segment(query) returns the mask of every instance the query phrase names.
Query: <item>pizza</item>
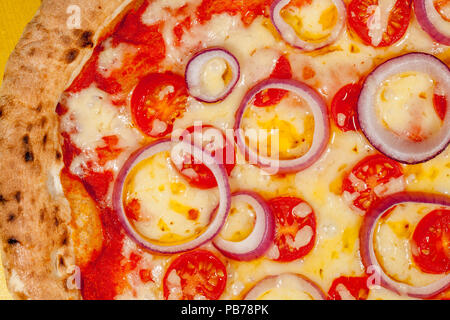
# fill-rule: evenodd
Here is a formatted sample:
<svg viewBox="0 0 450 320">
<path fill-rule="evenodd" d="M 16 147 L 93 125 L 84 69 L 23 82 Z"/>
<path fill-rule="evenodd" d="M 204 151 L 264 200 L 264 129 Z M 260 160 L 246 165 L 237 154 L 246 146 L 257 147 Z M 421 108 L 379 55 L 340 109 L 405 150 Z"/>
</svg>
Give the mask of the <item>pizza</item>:
<svg viewBox="0 0 450 320">
<path fill-rule="evenodd" d="M 450 0 L 45 0 L 9 59 L 0 93 L 0 221 L 3 261 L 9 290 L 17 299 L 158 299 L 162 300 L 273 299 L 357 300 L 374 299 L 448 299 L 450 295 L 450 117 Z"/>
</svg>

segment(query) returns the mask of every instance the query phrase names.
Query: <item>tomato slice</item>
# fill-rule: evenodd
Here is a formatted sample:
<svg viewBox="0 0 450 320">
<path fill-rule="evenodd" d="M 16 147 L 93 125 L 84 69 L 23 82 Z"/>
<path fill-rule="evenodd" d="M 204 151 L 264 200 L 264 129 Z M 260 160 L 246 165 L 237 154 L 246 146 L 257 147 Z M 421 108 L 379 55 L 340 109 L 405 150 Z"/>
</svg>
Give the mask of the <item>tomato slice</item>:
<svg viewBox="0 0 450 320">
<path fill-rule="evenodd" d="M 376 45 L 373 44 L 371 33 L 371 25 L 376 25 L 381 23 L 382 18 L 379 16 L 384 14 L 378 9 L 380 0 L 353 0 L 348 7 L 348 19 L 351 27 L 363 41 L 365 44 L 377 47 L 386 47 L 391 45 L 401 39 L 405 33 L 410 23 L 412 0 L 397 0 L 389 14 L 387 25 L 384 30 L 380 43 Z"/>
<path fill-rule="evenodd" d="M 366 300 L 369 293 L 369 289 L 367 284 L 368 278 L 367 276 L 363 277 L 352 277 L 342 276 L 335 279 L 332 284 L 328 292 L 328 300 L 351 300 L 351 297 L 342 297 L 343 292 L 349 294 L 356 300 Z"/>
<path fill-rule="evenodd" d="M 269 200 L 269 205 L 274 215 L 276 222 L 276 230 L 274 242 L 278 249 L 279 254 L 278 258 L 272 260 L 278 261 L 287 262 L 302 258 L 310 252 L 314 246 L 316 234 L 316 220 L 314 212 L 310 206 L 304 200 L 294 197 L 280 197 Z M 301 204 L 306 214 L 296 214 L 294 209 Z"/>
<path fill-rule="evenodd" d="M 359 128 L 359 123 L 357 119 L 357 104 L 361 90 L 362 88 L 360 84 L 348 84 L 339 90 L 334 97 L 331 105 L 331 109 L 332 117 L 335 123 L 339 129 L 345 132 L 350 131 L 357 131 Z"/>
<path fill-rule="evenodd" d="M 403 191 L 399 189 L 394 191 L 392 190 L 383 190 L 382 185 L 389 187 L 388 183 L 393 179 L 399 178 L 403 176 L 402 168 L 399 163 L 382 155 L 378 154 L 376 155 L 368 156 L 355 165 L 354 167 L 344 178 L 342 186 L 342 193 L 347 192 L 351 195 L 356 195 L 351 204 L 358 210 L 360 210 L 365 213 L 380 196 L 380 195 Z"/>
<path fill-rule="evenodd" d="M 427 214 L 417 225 L 413 234 L 411 245 L 412 245 L 413 260 L 423 272 L 435 274 L 447 273 L 450 269 L 450 209 L 438 209 Z"/>
<path fill-rule="evenodd" d="M 131 108 L 134 121 L 142 132 L 152 137 L 162 137 L 170 133 L 173 127 L 173 122 L 185 112 L 188 94 L 184 79 L 185 78 L 170 72 L 164 73 L 152 73 L 142 78 L 133 93 L 131 100 Z"/>
<path fill-rule="evenodd" d="M 178 291 L 177 297 L 183 300 L 192 300 L 200 295 L 210 300 L 215 300 L 219 299 L 225 288 L 227 279 L 227 274 L 225 265 L 212 253 L 206 250 L 195 250 L 181 255 L 174 260 L 168 268 L 163 279 L 163 289 L 165 299 L 169 299 L 171 292 Z"/>
<path fill-rule="evenodd" d="M 182 135 L 183 139 L 188 139 L 188 143 L 201 143 L 204 149 L 210 151 L 210 153 L 216 160 L 219 164 L 223 164 L 227 173 L 229 176 L 236 164 L 234 145 L 226 137 L 222 131 L 210 125 L 202 125 L 200 126 L 192 126 L 186 129 Z M 192 156 L 184 162 L 181 168 L 175 167 L 184 178 L 193 186 L 202 189 L 206 189 L 213 188 L 217 186 L 216 178 L 207 166 L 201 163 L 197 163 Z"/>
<path fill-rule="evenodd" d="M 254 102 L 253 102 L 255 106 L 262 107 L 270 106 L 278 104 L 286 95 L 288 93 L 286 90 L 276 89 L 268 89 L 258 93 L 255 97 Z M 288 79 L 292 78 L 292 71 L 291 66 L 288 59 L 282 54 L 278 60 L 274 69 L 270 77 L 280 79 Z"/>
<path fill-rule="evenodd" d="M 435 94 L 433 97 L 433 103 L 435 110 L 437 114 L 441 120 L 444 120 L 446 115 L 447 109 L 447 101 L 446 96 L 439 95 Z"/>
</svg>

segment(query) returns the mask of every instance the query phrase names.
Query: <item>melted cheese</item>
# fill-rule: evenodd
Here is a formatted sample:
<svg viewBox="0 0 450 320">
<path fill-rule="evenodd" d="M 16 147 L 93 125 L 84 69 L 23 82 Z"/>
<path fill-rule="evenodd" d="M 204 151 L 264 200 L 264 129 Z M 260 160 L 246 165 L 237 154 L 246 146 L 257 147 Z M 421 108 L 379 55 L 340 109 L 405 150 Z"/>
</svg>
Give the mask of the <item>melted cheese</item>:
<svg viewBox="0 0 450 320">
<path fill-rule="evenodd" d="M 201 72 L 202 85 L 208 95 L 216 96 L 223 92 L 227 85 L 226 77 L 225 76 L 229 70 L 229 67 L 227 63 L 224 59 L 216 58 L 210 61 L 206 64 Z"/>
<path fill-rule="evenodd" d="M 281 14 L 284 20 L 295 30 L 297 35 L 302 39 L 312 42 L 317 41 L 322 41 L 330 35 L 331 31 L 336 24 L 338 19 L 338 14 L 337 9 L 331 0 L 315 0 L 305 4 L 300 8 L 288 5 L 286 8 L 282 10 Z"/>
<path fill-rule="evenodd" d="M 253 230 L 256 219 L 256 215 L 253 207 L 247 203 L 243 201 L 232 198 L 232 206 L 229 214 L 225 224 L 221 229 L 220 236 L 226 240 L 231 241 L 241 241 L 248 237 Z"/>
<path fill-rule="evenodd" d="M 121 68 L 122 67 L 125 54 L 129 53 L 132 54 L 137 49 L 127 44 L 121 43 L 115 47 L 112 44 L 112 39 L 108 39 L 104 44 L 104 50 L 100 53 L 98 63 L 98 69 L 100 73 L 104 78 L 108 78 L 112 72 Z"/>
<path fill-rule="evenodd" d="M 104 137 L 115 135 L 118 137 L 118 143 L 116 147 L 124 149 L 124 152 L 120 155 L 118 159 L 108 161 L 105 167 L 116 172 L 118 171 L 131 152 L 135 150 L 139 143 L 143 138 L 142 136 L 132 123 L 130 114 L 126 108 L 113 105 L 108 94 L 93 86 L 90 87 L 70 96 L 67 100 L 68 112 L 61 118 L 61 130 L 71 134 L 71 138 L 73 143 L 82 150 L 81 154 L 76 156 L 71 165 L 70 170 L 77 175 L 82 176 L 88 161 L 98 159 L 94 149 L 105 146 Z M 93 163 L 93 169 L 100 171 L 104 169 Z"/>
<path fill-rule="evenodd" d="M 118 147 L 123 147 L 133 145 L 140 139 L 139 134 L 132 124 L 131 118 L 126 108 L 114 106 L 111 102 L 110 98 L 107 93 L 93 86 L 73 95 L 67 101 L 67 106 L 69 110 L 62 120 L 62 130 L 70 133 L 75 132 L 71 136 L 73 142 L 79 147 L 84 150 L 95 150 L 95 148 L 102 146 L 102 138 L 106 136 L 117 135 L 119 139 Z"/>
<path fill-rule="evenodd" d="M 418 73 L 405 73 L 390 78 L 384 81 L 380 86 L 377 97 L 377 106 L 378 116 L 388 128 L 400 136 L 414 136 L 418 138 L 424 139 L 429 137 L 441 129 L 442 122 L 434 108 L 433 101 L 435 85 L 433 80 L 429 75 Z"/>
<path fill-rule="evenodd" d="M 309 107 L 304 100 L 297 96 L 291 93 L 276 106 L 266 107 L 258 107 L 253 105 L 248 108 L 244 115 L 241 127 L 244 131 L 248 140 L 249 146 L 259 150 L 259 154 L 266 154 L 273 158 L 288 159 L 296 158 L 306 153 L 309 149 L 311 145 L 314 132 L 314 120 Z"/>
</svg>

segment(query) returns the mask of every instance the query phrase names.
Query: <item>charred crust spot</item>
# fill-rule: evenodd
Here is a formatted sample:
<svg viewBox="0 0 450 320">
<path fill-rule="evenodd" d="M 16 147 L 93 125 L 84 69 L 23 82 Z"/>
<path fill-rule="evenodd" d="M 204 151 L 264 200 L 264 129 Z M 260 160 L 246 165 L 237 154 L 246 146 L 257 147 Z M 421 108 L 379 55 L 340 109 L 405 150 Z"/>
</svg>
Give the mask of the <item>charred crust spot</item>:
<svg viewBox="0 0 450 320">
<path fill-rule="evenodd" d="M 60 256 L 59 259 L 59 266 L 65 267 L 65 263 L 64 258 Z"/>
<path fill-rule="evenodd" d="M 48 138 L 48 136 L 49 135 L 45 134 L 42 140 L 43 145 L 45 146 L 47 142 Z"/>
<path fill-rule="evenodd" d="M 21 193 L 22 192 L 18 191 L 14 194 L 16 195 L 14 196 L 17 202 L 20 203 L 21 199 Z"/>
<path fill-rule="evenodd" d="M 40 122 L 41 126 L 42 127 L 43 127 L 47 124 L 48 120 L 47 117 L 43 116 L 45 117 L 42 117 Z"/>
<path fill-rule="evenodd" d="M 62 158 L 62 154 L 58 151 L 56 151 L 56 159 L 59 160 Z"/>
<path fill-rule="evenodd" d="M 71 63 L 78 57 L 79 51 L 78 49 L 68 49 L 70 50 L 66 51 L 65 58 L 66 63 L 69 64 Z"/>
<path fill-rule="evenodd" d="M 57 228 L 60 224 L 60 222 L 58 218 L 58 217 L 55 216 L 54 219 L 54 224 Z"/>
<path fill-rule="evenodd" d="M 63 241 L 61 242 L 63 246 L 66 246 L 68 243 L 68 237 L 67 236 L 63 236 L 65 237 L 61 240 Z"/>
<path fill-rule="evenodd" d="M 32 162 L 34 160 L 34 156 L 32 152 L 31 151 L 27 151 L 24 156 L 25 162 Z"/>
<path fill-rule="evenodd" d="M 34 56 L 35 52 L 36 52 L 36 48 L 32 47 L 34 48 L 31 48 L 28 52 L 28 56 L 30 57 Z"/>
<path fill-rule="evenodd" d="M 22 138 L 23 143 L 26 145 L 30 144 L 29 143 L 29 137 L 30 136 L 26 135 Z"/>
<path fill-rule="evenodd" d="M 79 40 L 79 44 L 81 48 L 88 48 L 86 47 L 92 48 L 94 44 L 92 40 L 93 34 L 93 32 L 91 31 L 86 31 L 82 33 Z"/>
<path fill-rule="evenodd" d="M 43 107 L 42 101 L 41 103 L 39 103 L 35 110 L 35 111 L 39 113 L 39 111 L 40 113 Z"/>
<path fill-rule="evenodd" d="M 0 194 L 0 202 L 1 204 L 5 204 L 7 201 L 4 197 L 4 196 Z"/>
<path fill-rule="evenodd" d="M 12 222 L 16 219 L 16 215 L 14 213 L 10 213 L 7 218 L 7 222 Z"/>
<path fill-rule="evenodd" d="M 3 115 L 3 110 L 4 109 L 0 108 L 0 119 Z"/>
<path fill-rule="evenodd" d="M 20 242 L 16 239 L 12 237 L 7 240 L 7 241 L 9 245 L 13 245 L 20 244 Z"/>
<path fill-rule="evenodd" d="M 45 209 L 41 209 L 40 212 L 40 220 L 42 223 L 45 219 Z"/>
</svg>

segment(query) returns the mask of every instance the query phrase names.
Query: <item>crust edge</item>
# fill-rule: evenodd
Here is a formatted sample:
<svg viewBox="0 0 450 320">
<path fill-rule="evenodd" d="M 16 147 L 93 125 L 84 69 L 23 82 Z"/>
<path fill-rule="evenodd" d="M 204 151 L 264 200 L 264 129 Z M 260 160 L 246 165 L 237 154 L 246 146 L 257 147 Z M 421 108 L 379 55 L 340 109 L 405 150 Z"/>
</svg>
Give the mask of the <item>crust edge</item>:
<svg viewBox="0 0 450 320">
<path fill-rule="evenodd" d="M 28 25 L 7 64 L 0 94 L 0 149 L 2 153 L 0 163 L 0 236 L 3 263 L 8 287 L 14 298 L 23 299 L 81 299 L 80 289 L 70 286 L 76 276 L 75 256 L 70 237 L 71 212 L 69 204 L 54 182 L 59 180 L 59 171 L 62 166 L 62 156 L 59 132 L 59 123 L 55 108 L 61 94 L 80 66 L 90 55 L 105 22 L 112 22 L 111 17 L 121 12 L 131 0 L 44 0 L 36 15 Z M 67 8 L 76 4 L 81 10 L 81 29 L 70 30 L 66 23 L 69 16 Z"/>
</svg>

